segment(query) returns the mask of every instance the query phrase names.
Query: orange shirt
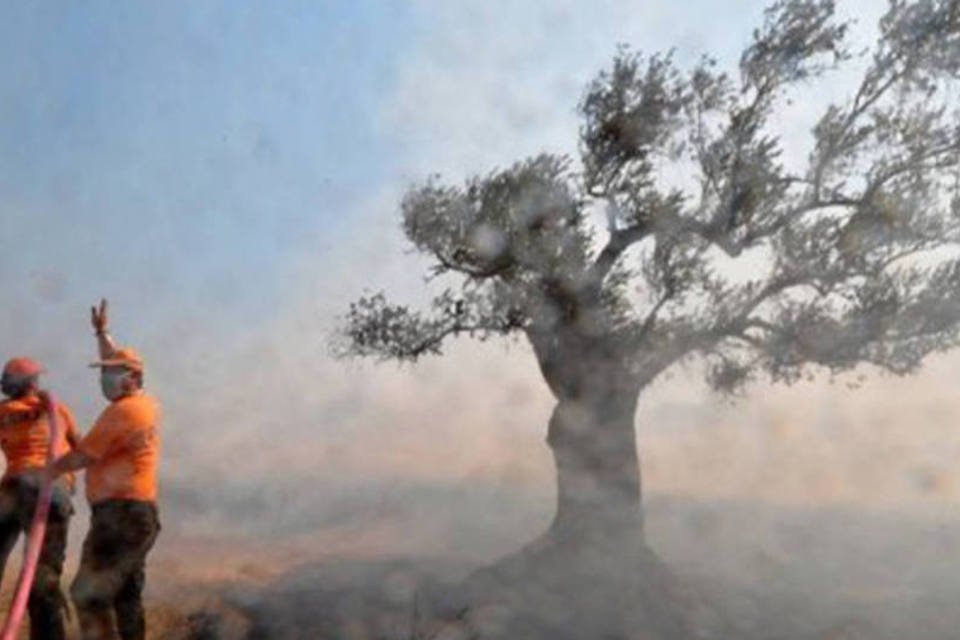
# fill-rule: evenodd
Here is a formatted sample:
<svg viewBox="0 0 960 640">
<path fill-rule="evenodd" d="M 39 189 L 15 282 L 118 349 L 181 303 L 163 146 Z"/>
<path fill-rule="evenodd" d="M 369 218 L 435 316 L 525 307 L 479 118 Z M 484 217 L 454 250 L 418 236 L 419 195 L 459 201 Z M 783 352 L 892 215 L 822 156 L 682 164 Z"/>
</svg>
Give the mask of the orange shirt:
<svg viewBox="0 0 960 640">
<path fill-rule="evenodd" d="M 24 398 L 0 402 L 0 446 L 5 456 L 7 464 L 4 477 L 18 476 L 28 471 L 45 468 L 49 441 L 49 424 L 44 415 L 44 409 L 38 396 L 29 396 Z M 69 451 L 71 442 L 76 442 L 79 438 L 74 419 L 70 411 L 65 405 L 58 403 L 59 431 L 57 440 L 54 444 L 54 453 L 58 457 Z"/>
<path fill-rule="evenodd" d="M 93 504 L 112 499 L 155 501 L 157 496 L 157 467 L 160 443 L 159 432 L 160 407 L 155 399 L 142 393 L 114 401 L 103 411 L 90 431 L 77 446 L 78 450 L 94 460 L 87 468 L 86 491 L 88 501 Z"/>
</svg>

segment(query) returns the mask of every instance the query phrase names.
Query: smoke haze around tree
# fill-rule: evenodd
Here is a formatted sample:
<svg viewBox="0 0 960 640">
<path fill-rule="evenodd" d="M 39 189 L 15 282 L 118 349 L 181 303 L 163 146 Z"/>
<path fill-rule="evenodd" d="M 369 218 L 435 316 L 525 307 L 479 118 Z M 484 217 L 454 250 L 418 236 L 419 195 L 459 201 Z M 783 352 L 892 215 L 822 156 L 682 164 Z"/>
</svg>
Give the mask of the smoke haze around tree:
<svg viewBox="0 0 960 640">
<path fill-rule="evenodd" d="M 541 151 L 576 152 L 576 105 L 589 78 L 608 62 L 618 41 L 650 52 L 675 46 L 682 63 L 709 52 L 732 65 L 764 5 L 745 1 L 721 12 L 709 1 L 682 8 L 611 1 L 598 3 L 418 3 L 404 19 L 411 25 L 372 107 L 359 113 L 374 123 L 364 152 L 391 154 L 369 183 L 331 195 L 319 187 L 328 178 L 304 169 L 315 159 L 301 148 L 286 148 L 315 103 L 298 91 L 283 92 L 280 105 L 298 116 L 280 133 L 243 118 L 203 119 L 202 127 L 224 126 L 224 144 L 182 166 L 162 129 L 117 121 L 141 134 L 107 167 L 132 166 L 112 175 L 124 188 L 100 204 L 78 157 L 61 150 L 42 164 L 49 179 L 24 192 L 5 183 L 0 225 L 8 247 L 0 258 L 0 278 L 6 301 L 0 320 L 5 352 L 35 356 L 51 370 L 47 380 L 88 426 L 101 406 L 95 376 L 84 366 L 95 354 L 86 309 L 103 294 L 111 298 L 114 335 L 145 353 L 149 388 L 161 398 L 165 412 L 162 481 L 165 536 L 156 553 L 174 557 L 187 539 L 222 539 L 268 547 L 267 558 L 293 548 L 297 558 L 436 556 L 472 563 L 490 562 L 547 527 L 555 498 L 551 462 L 544 440 L 552 401 L 525 343 L 454 343 L 444 357 L 407 365 L 333 361 L 328 348 L 339 316 L 358 292 L 383 289 L 411 304 L 424 303 L 423 264 L 402 241 L 398 209 L 405 187 L 437 171 L 452 183 Z M 825 376 L 787 388 L 756 384 L 735 402 L 709 393 L 694 363 L 659 382 L 642 398 L 637 420 L 652 546 L 685 575 L 738 587 L 730 599 L 768 589 L 824 628 L 844 623 L 880 626 L 883 637 L 950 638 L 950 603 L 960 586 L 944 568 L 956 553 L 960 488 L 957 388 L 960 358 L 950 354 L 934 358 L 913 378 L 893 378 L 865 368 L 831 383 Z M 800 95 L 782 116 L 791 162 L 806 158 L 811 121 L 827 98 Z M 190 62 L 209 56 L 217 78 L 217 59 L 237 55 L 232 41 L 257 30 L 248 24 L 205 31 L 199 17 Z M 61 113 L 43 113 L 66 128 L 55 146 L 90 144 L 79 136 L 91 127 L 63 89 Z M 731 604 L 761 624 L 779 614 L 799 629 L 789 611 L 756 611 L 755 599 Z M 858 11 L 857 37 L 867 43 L 883 2 Z M 244 196 L 217 202 L 228 214 L 205 208 L 205 193 L 218 188 Z M 255 94 L 261 84 L 255 81 L 223 99 L 222 110 Z M 309 88 L 327 67 L 315 71 L 286 80 Z M 829 88 L 840 96 L 850 87 L 840 75 Z M 242 247 L 226 256 L 211 248 L 221 243 Z M 204 184 L 170 193 L 193 176 Z M 8 130 L 0 148 L 15 149 L 16 141 Z M 165 70 L 164 82 L 175 83 L 179 67 Z M 927 636 L 908 631 L 925 619 Z M 259 62 L 255 73 L 269 76 L 269 63 Z M 44 67 L 23 71 L 37 81 Z M 160 166 L 140 158 L 160 154 Z"/>
</svg>

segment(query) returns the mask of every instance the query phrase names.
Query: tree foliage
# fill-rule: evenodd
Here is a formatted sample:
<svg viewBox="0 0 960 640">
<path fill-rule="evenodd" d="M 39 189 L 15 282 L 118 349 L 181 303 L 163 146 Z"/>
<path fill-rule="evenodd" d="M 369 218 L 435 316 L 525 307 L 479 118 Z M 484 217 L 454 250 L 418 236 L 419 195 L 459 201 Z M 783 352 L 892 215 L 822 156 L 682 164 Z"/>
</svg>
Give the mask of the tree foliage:
<svg viewBox="0 0 960 640">
<path fill-rule="evenodd" d="M 426 312 L 390 303 L 379 293 L 352 304 L 344 323 L 348 354 L 412 360 L 441 350 L 444 339 L 462 333 L 485 339 L 518 331 L 530 339 L 541 365 L 574 353 L 601 353 L 640 388 L 676 361 L 695 354 L 707 359 L 709 382 L 728 392 L 764 373 L 776 381 L 793 381 L 817 366 L 839 373 L 866 362 L 901 375 L 914 369 L 929 353 L 955 346 L 960 312 L 960 119 L 948 98 L 960 71 L 960 0 L 891 0 L 871 52 L 852 52 L 847 42 L 848 26 L 837 19 L 832 0 L 781 0 L 770 7 L 732 74 L 707 57 L 689 69 L 679 69 L 670 54 L 643 55 L 624 48 L 588 86 L 581 102 L 580 156 L 576 159 L 541 155 L 453 186 L 432 178 L 409 190 L 402 202 L 403 230 L 416 249 L 433 259 L 432 276 L 455 276 L 456 283 L 440 293 Z M 850 65 L 863 71 L 846 100 L 826 105 L 812 132 L 809 157 L 801 168 L 788 168 L 779 118 L 787 101 L 816 91 L 832 72 Z M 747 279 L 723 266 L 734 260 L 751 265 Z M 596 223 L 598 209 L 606 212 L 606 228 Z"/>
</svg>

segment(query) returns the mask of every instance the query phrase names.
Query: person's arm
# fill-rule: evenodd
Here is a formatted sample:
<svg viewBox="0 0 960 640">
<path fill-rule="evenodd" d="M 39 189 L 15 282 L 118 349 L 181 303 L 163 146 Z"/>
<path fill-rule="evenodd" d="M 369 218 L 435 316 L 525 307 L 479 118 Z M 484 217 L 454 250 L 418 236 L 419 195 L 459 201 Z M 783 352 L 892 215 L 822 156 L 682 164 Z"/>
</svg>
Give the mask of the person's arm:
<svg viewBox="0 0 960 640">
<path fill-rule="evenodd" d="M 62 474 L 83 469 L 110 455 L 124 435 L 124 426 L 126 417 L 122 409 L 117 409 L 115 405 L 111 405 L 103 412 L 89 431 L 80 441 L 72 451 L 60 457 L 48 466 L 47 471 L 54 479 Z"/>
<path fill-rule="evenodd" d="M 57 459 L 49 468 L 48 472 L 53 479 L 55 479 L 64 474 L 83 469 L 93 463 L 95 459 L 79 450 L 75 449 Z"/>
<path fill-rule="evenodd" d="M 58 403 L 56 405 L 56 413 L 59 420 L 59 427 L 63 436 L 71 449 L 75 449 L 81 439 L 72 413 L 66 405 Z M 40 389 L 37 394 L 43 407 L 44 412 L 48 411 L 52 404 L 52 400 L 48 391 L 44 389 Z"/>
<path fill-rule="evenodd" d="M 106 299 L 102 299 L 99 306 L 99 309 L 95 306 L 91 308 L 91 323 L 95 331 L 98 343 L 99 354 L 101 359 L 106 359 L 114 354 L 116 347 L 114 342 L 108 331 L 108 303 Z"/>
<path fill-rule="evenodd" d="M 63 413 L 65 428 L 65 439 L 71 450 L 76 449 L 80 441 L 80 435 L 72 415 L 69 411 L 64 408 Z"/>
<path fill-rule="evenodd" d="M 78 451 L 79 437 L 73 417 L 69 410 L 63 405 L 57 405 L 57 412 L 61 421 L 60 428 L 65 429 L 65 437 L 71 448 L 71 451 L 57 459 L 47 467 L 46 471 L 54 480 L 65 473 L 87 466 L 93 461 L 91 457 Z M 40 390 L 38 394 L 43 405 L 48 409 L 51 405 L 51 398 L 47 390 Z"/>
</svg>

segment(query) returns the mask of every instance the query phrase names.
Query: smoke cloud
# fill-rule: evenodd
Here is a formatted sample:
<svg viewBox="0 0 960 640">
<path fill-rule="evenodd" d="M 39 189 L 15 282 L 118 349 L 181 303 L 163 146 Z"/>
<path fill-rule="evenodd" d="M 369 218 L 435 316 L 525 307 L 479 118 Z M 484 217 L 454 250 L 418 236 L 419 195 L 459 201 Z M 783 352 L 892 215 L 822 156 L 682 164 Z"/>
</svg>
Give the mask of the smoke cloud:
<svg viewBox="0 0 960 640">
<path fill-rule="evenodd" d="M 48 382 L 88 426 L 103 405 L 86 364 L 95 352 L 85 310 L 103 294 L 111 297 L 115 335 L 146 354 L 149 387 L 164 403 L 163 534 L 153 557 L 150 596 L 177 608 L 188 584 L 191 607 L 214 591 L 274 612 L 297 594 L 346 592 L 392 576 L 383 610 L 398 612 L 386 625 L 408 630 L 411 583 L 427 580 L 420 573 L 449 578 L 515 550 L 548 526 L 555 497 L 552 462 L 543 438 L 553 403 L 526 344 L 455 342 L 444 356 L 411 366 L 334 361 L 328 352 L 339 314 L 366 288 L 416 303 L 426 299 L 422 264 L 402 242 L 396 208 L 406 186 L 436 171 L 452 181 L 542 151 L 575 153 L 577 122 L 573 109 L 589 76 L 606 63 L 617 41 L 654 51 L 674 46 L 685 61 L 710 51 L 730 63 L 760 17 L 762 2 L 746 2 L 722 11 L 706 1 L 678 8 L 612 1 L 596 4 L 420 3 L 396 20 L 414 35 L 391 35 L 377 54 L 392 64 L 365 64 L 355 44 L 317 53 L 281 14 L 243 20 L 212 11 L 171 11 L 150 31 L 145 16 L 129 15 L 134 31 L 102 8 L 115 46 L 186 29 L 190 47 L 182 60 L 153 43 L 135 60 L 155 71 L 161 88 L 179 85 L 219 97 L 212 111 L 188 118 L 197 103 L 187 89 L 157 103 L 149 118 L 130 115 L 163 91 L 121 75 L 138 89 L 102 113 L 118 85 L 106 83 L 101 101 L 73 100 L 107 79 L 95 73 L 84 87 L 67 87 L 66 51 L 15 68 L 37 86 L 38 103 L 16 97 L 20 110 L 35 108 L 55 157 L 21 146 L 13 129 L 30 117 L 15 113 L 0 130 L 0 146 L 31 178 L 25 188 L 2 182 L 0 279 L 5 293 L 0 323 L 5 353 L 34 355 L 50 368 Z M 858 388 L 822 379 L 787 388 L 755 386 L 736 403 L 709 394 L 696 370 L 677 370 L 642 396 L 637 419 L 651 545 L 671 567 L 739 619 L 741 637 L 950 638 L 958 622 L 953 612 L 960 585 L 948 570 L 957 547 L 960 437 L 955 427 L 959 357 L 945 354 L 907 380 L 866 371 Z M 330 86 L 316 87 L 337 54 L 361 60 L 347 72 L 364 76 L 343 91 L 371 92 L 356 104 L 358 123 L 320 97 Z M 371 42 L 390 30 L 362 13 L 341 17 L 345 30 Z M 802 100 L 784 114 L 786 129 L 805 139 L 817 105 Z M 356 137 L 335 137 L 332 151 L 317 156 L 331 131 L 308 125 L 325 114 Z M 6 21 L 36 34 L 52 18 L 34 13 Z M 335 158 L 342 151 L 350 162 L 375 168 L 338 173 Z M 432 559 L 414 568 L 379 561 L 399 557 Z M 860 25 L 867 30 L 885 3 L 871 3 Z M 69 553 L 75 554 L 86 525 L 78 517 Z M 284 597 L 232 593 L 238 583 Z M 237 53 L 256 34 L 257 61 Z M 250 102 L 261 90 L 277 97 L 275 106 Z M 108 133 L 106 149 L 77 136 Z M 196 131 L 209 131 L 198 148 L 184 142 Z M 96 16 L 68 16 L 80 24 L 97 25 Z M 60 71 L 47 85 L 37 79 L 52 68 Z M 329 562 L 368 563 L 333 571 Z M 302 52 L 312 68 L 296 72 Z"/>
</svg>

